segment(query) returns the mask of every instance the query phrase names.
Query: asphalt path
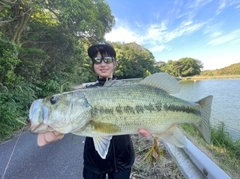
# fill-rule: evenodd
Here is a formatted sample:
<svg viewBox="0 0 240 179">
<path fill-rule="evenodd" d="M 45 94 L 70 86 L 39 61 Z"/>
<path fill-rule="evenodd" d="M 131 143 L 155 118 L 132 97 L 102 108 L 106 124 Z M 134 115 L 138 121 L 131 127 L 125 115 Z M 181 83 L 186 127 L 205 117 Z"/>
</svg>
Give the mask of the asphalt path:
<svg viewBox="0 0 240 179">
<path fill-rule="evenodd" d="M 43 147 L 37 146 L 37 135 L 28 132 L 24 132 L 20 135 L 10 140 L 0 144 L 0 179 L 82 179 L 83 159 L 84 137 L 77 136 L 69 134 L 65 135 L 63 139 L 56 142 L 51 143 Z M 15 144 L 16 146 L 14 152 L 13 151 Z M 9 161 L 12 154 L 10 162 Z"/>
</svg>

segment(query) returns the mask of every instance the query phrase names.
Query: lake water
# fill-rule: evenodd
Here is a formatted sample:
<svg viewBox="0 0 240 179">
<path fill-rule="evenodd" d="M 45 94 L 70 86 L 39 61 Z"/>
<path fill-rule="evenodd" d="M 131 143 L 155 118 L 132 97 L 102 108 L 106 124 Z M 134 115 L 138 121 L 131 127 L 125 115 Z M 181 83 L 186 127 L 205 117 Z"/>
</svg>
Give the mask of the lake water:
<svg viewBox="0 0 240 179">
<path fill-rule="evenodd" d="M 240 79 L 214 79 L 210 80 L 188 81 L 180 81 L 181 89 L 179 93 L 173 95 L 181 98 L 185 100 L 196 101 L 209 95 L 213 95 L 213 99 L 211 117 L 211 126 L 215 127 L 221 122 L 225 122 L 226 129 L 231 135 L 235 139 L 240 139 Z"/>
</svg>

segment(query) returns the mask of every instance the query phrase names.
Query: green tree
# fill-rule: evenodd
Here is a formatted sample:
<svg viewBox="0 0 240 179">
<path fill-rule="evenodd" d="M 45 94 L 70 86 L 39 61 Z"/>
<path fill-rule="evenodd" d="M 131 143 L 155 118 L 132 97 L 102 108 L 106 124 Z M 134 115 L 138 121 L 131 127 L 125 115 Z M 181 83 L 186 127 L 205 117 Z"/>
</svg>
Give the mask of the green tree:
<svg viewBox="0 0 240 179">
<path fill-rule="evenodd" d="M 179 67 L 180 63 L 176 62 L 178 61 L 168 60 L 168 62 L 164 65 L 161 67 L 160 66 L 160 70 L 165 72 L 173 76 L 179 76 Z"/>
<path fill-rule="evenodd" d="M 1 12 L 2 18 L 0 19 L 1 27 L 1 38 L 9 40 L 20 48 L 17 55 L 20 62 L 15 69 L 15 74 L 18 76 L 22 76 L 27 83 L 31 83 L 38 86 L 38 89 L 49 90 L 50 93 L 58 89 L 60 84 L 67 80 L 69 80 L 70 74 L 77 74 L 76 70 L 83 70 L 72 66 L 84 63 L 86 56 L 82 54 L 86 52 L 83 46 L 84 42 L 90 44 L 94 42 L 102 40 L 105 33 L 110 31 L 115 22 L 108 4 L 103 0 L 83 0 L 79 1 L 73 0 L 36 1 L 27 0 L 18 0 L 14 1 L 3 1 L 1 8 Z M 82 78 L 82 80 L 92 78 L 89 72 L 89 78 Z M 49 87 L 52 83 L 53 88 Z M 90 71 L 90 67 L 87 69 Z"/>
<path fill-rule="evenodd" d="M 199 75 L 201 72 L 202 67 L 203 69 L 203 65 L 201 61 L 191 58 L 181 58 L 181 59 L 177 61 L 169 60 L 164 66 L 160 67 L 160 70 L 165 72 L 173 76 L 188 76 Z"/>
<path fill-rule="evenodd" d="M 211 76 L 226 75 L 240 75 L 240 63 L 235 63 L 237 64 L 233 64 L 229 66 L 219 69 L 213 70 L 206 70 L 201 72 L 201 75 L 206 76 Z"/>
<path fill-rule="evenodd" d="M 154 57 L 150 51 L 136 43 L 128 43 L 124 44 L 120 43 L 113 43 L 114 46 L 116 50 L 117 56 L 118 66 L 115 72 L 118 77 L 121 78 L 141 78 L 153 73 L 159 71 L 158 68 L 154 67 L 155 58 Z"/>
<path fill-rule="evenodd" d="M 181 65 L 180 70 L 181 76 L 188 76 L 199 75 L 201 72 L 202 67 L 203 69 L 203 65 L 201 61 L 191 58 L 187 58 L 187 57 L 185 58 L 181 58 L 179 61 Z"/>
<path fill-rule="evenodd" d="M 85 46 L 102 40 L 106 32 L 110 31 L 115 22 L 114 18 L 108 5 L 105 0 L 53 0 L 49 1 L 33 0 L 1 0 L 0 5 L 0 90 L 1 120 L 5 126 L 7 121 L 14 120 L 15 116 L 20 116 L 25 113 L 24 109 L 28 108 L 33 99 L 43 97 L 60 91 L 62 85 L 67 82 L 72 83 L 79 83 L 88 81 L 93 78 L 90 62 L 86 54 L 86 50 Z M 12 113 L 8 111 L 12 109 Z"/>
</svg>

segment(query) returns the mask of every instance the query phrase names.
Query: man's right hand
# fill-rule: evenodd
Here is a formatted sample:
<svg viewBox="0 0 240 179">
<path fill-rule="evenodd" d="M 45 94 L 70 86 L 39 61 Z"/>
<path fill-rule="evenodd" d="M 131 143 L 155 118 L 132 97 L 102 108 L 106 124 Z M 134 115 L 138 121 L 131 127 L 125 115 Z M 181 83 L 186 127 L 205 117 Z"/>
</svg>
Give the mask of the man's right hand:
<svg viewBox="0 0 240 179">
<path fill-rule="evenodd" d="M 50 131 L 52 132 L 40 133 L 38 135 L 37 142 L 38 146 L 43 146 L 48 144 L 49 143 L 54 142 L 58 140 L 61 140 L 64 136 L 65 135 L 56 131 Z"/>
<path fill-rule="evenodd" d="M 148 137 L 152 136 L 150 132 L 146 129 L 139 129 L 139 133 L 144 137 Z"/>
</svg>

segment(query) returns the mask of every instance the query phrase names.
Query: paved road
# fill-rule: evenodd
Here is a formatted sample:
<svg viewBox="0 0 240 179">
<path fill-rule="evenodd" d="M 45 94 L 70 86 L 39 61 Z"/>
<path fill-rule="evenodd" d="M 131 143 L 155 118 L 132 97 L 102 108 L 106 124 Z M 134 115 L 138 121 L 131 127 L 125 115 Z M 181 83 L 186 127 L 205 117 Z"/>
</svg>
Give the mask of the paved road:
<svg viewBox="0 0 240 179">
<path fill-rule="evenodd" d="M 21 134 L 13 155 L 5 174 L 4 179 L 82 179 L 83 158 L 82 160 L 84 141 L 84 137 L 77 136 L 69 134 L 65 136 L 62 140 L 49 144 L 43 147 L 38 147 L 36 143 L 37 135 L 27 132 Z M 3 175 L 8 162 L 15 144 L 17 140 L 18 136 L 10 141 L 5 142 L 0 145 L 0 179 L 3 179 Z"/>
</svg>

